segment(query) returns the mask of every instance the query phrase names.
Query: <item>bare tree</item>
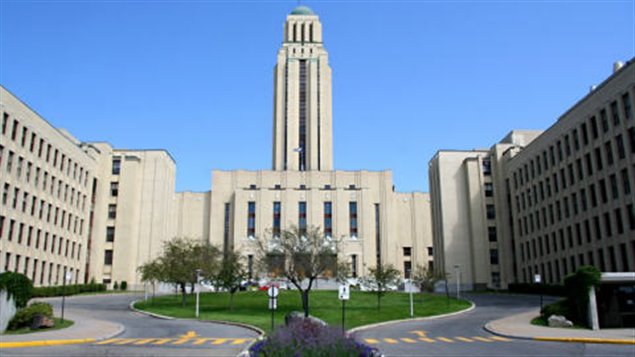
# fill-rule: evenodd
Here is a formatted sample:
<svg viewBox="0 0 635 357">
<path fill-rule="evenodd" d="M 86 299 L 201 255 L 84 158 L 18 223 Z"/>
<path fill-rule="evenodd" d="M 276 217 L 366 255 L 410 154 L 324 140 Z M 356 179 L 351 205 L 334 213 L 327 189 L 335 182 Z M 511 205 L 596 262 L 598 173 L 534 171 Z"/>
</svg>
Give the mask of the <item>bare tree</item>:
<svg viewBox="0 0 635 357">
<path fill-rule="evenodd" d="M 435 272 L 433 269 L 429 269 L 423 265 L 417 265 L 412 275 L 412 280 L 415 285 L 419 287 L 423 300 L 423 293 L 427 291 L 428 292 L 433 292 L 436 284 L 440 280 L 444 279 L 444 274 Z"/>
<path fill-rule="evenodd" d="M 270 233 L 256 240 L 258 258 L 260 262 L 261 269 L 265 269 L 274 276 L 283 276 L 300 291 L 305 316 L 309 316 L 309 294 L 316 279 L 323 276 L 335 276 L 339 240 L 325 236 L 319 227 L 312 226 L 305 229 L 292 226 L 275 235 Z"/>
</svg>

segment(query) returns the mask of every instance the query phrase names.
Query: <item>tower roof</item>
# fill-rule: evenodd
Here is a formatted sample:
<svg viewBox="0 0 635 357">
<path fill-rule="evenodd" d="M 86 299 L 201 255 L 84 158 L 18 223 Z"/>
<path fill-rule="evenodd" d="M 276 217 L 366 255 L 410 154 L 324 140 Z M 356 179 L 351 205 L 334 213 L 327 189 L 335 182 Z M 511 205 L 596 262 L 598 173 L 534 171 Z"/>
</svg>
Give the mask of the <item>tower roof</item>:
<svg viewBox="0 0 635 357">
<path fill-rule="evenodd" d="M 306 6 L 302 5 L 299 6 L 297 6 L 293 11 L 292 9 L 291 15 L 315 15 L 315 14 L 313 11 L 313 10 Z"/>
</svg>

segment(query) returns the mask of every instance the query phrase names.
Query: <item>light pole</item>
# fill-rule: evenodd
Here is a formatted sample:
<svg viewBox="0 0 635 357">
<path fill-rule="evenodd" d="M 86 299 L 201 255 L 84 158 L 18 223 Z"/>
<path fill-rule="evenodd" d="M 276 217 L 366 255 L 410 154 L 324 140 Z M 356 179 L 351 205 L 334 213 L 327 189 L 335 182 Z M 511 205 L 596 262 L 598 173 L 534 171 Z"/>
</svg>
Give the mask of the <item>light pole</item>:
<svg viewBox="0 0 635 357">
<path fill-rule="evenodd" d="M 200 277 L 202 270 L 200 269 L 196 269 L 196 283 L 195 287 L 196 291 L 196 307 L 195 316 L 198 320 L 199 316 L 199 303 L 200 281 Z"/>
<path fill-rule="evenodd" d="M 460 266 L 461 265 L 458 264 L 454 265 L 456 280 L 456 289 L 457 289 L 456 293 L 457 299 L 460 299 Z"/>
</svg>

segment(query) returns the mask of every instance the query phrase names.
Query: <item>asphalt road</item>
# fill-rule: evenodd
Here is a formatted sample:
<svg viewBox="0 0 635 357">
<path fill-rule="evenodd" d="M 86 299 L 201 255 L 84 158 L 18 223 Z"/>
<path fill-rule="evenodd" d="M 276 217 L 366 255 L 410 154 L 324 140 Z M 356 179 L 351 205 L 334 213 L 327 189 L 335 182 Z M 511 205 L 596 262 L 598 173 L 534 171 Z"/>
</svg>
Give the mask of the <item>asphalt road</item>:
<svg viewBox="0 0 635 357">
<path fill-rule="evenodd" d="M 511 315 L 524 312 L 537 306 L 539 302 L 537 297 L 485 294 L 474 294 L 466 297 L 476 303 L 476 308 L 469 312 L 450 317 L 417 322 L 404 322 L 369 329 L 357 332 L 355 336 L 360 340 L 376 347 L 386 356 L 630 356 L 635 356 L 635 345 L 591 344 L 547 342 L 501 338 L 485 331 L 483 327 L 487 322 Z"/>
<path fill-rule="evenodd" d="M 4 349 L 0 355 L 5 356 L 237 356 L 253 339 L 259 337 L 255 331 L 231 325 L 187 320 L 167 320 L 154 318 L 129 310 L 129 303 L 140 298 L 129 295 L 99 295 L 87 297 L 67 298 L 65 307 L 75 314 L 83 314 L 92 318 L 110 321 L 121 324 L 125 327 L 125 331 L 114 338 L 87 344 L 40 347 Z M 60 299 L 48 301 L 55 306 L 59 306 Z"/>
</svg>

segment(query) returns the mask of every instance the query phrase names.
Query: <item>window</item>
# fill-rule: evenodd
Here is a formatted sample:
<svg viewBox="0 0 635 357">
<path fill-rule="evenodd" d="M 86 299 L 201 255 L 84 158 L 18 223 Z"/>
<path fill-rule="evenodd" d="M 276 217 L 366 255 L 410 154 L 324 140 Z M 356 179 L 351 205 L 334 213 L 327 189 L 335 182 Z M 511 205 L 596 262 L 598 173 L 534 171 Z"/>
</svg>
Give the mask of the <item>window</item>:
<svg viewBox="0 0 635 357">
<path fill-rule="evenodd" d="M 107 265 L 112 265 L 113 261 L 113 250 L 105 250 L 104 259 L 104 264 Z"/>
<path fill-rule="evenodd" d="M 490 227 L 492 226 L 488 227 L 488 238 L 489 242 L 496 242 L 497 240 L 497 232 L 496 227 Z"/>
<path fill-rule="evenodd" d="M 351 238 L 356 238 L 358 234 L 357 213 L 357 202 L 353 201 L 352 201 L 350 202 L 349 203 L 349 233 Z"/>
<path fill-rule="evenodd" d="M 491 160 L 488 158 L 484 158 L 482 162 L 483 174 L 484 176 L 488 176 L 491 175 Z"/>
<path fill-rule="evenodd" d="M 490 264 L 493 265 L 498 265 L 499 263 L 498 249 L 490 249 Z"/>
<path fill-rule="evenodd" d="M 487 219 L 495 219 L 495 209 L 494 205 L 490 204 L 486 205 L 486 213 Z"/>
<path fill-rule="evenodd" d="M 608 119 L 607 114 L 605 109 L 602 109 L 600 112 L 601 124 L 603 132 L 605 133 L 609 130 Z"/>
<path fill-rule="evenodd" d="M 623 169 L 621 172 L 623 184 L 623 190 L 625 195 L 626 195 L 630 194 L 631 190 L 630 180 L 629 177 L 627 169 Z"/>
<path fill-rule="evenodd" d="M 111 203 L 108 207 L 108 218 L 111 219 L 115 219 L 116 217 L 116 209 L 117 209 L 116 205 L 112 204 Z"/>
<path fill-rule="evenodd" d="M 106 242 L 114 242 L 115 234 L 115 227 L 109 226 L 111 227 L 107 227 L 106 236 Z"/>
<path fill-rule="evenodd" d="M 305 184 L 301 184 L 299 187 L 299 190 L 306 190 L 307 188 Z"/>
<path fill-rule="evenodd" d="M 427 253 L 429 257 L 432 257 L 434 252 L 433 247 L 434 246 L 428 246 L 427 249 Z"/>
<path fill-rule="evenodd" d="M 110 190 L 111 196 L 116 197 L 118 196 L 118 182 L 111 182 L 110 185 Z"/>
<path fill-rule="evenodd" d="M 304 201 L 300 201 L 298 207 L 298 213 L 299 211 L 298 219 L 299 225 L 298 223 L 299 231 L 299 232 L 301 236 L 305 236 L 307 227 L 307 209 L 306 202 Z"/>
<path fill-rule="evenodd" d="M 357 274 L 358 268 L 357 270 L 358 261 L 357 256 L 356 254 L 352 254 L 351 257 L 351 273 L 353 278 L 357 278 Z"/>
<path fill-rule="evenodd" d="M 410 257 L 412 252 L 411 251 L 411 247 L 403 247 L 403 255 L 407 257 Z"/>
<path fill-rule="evenodd" d="M 411 275 L 412 266 L 412 262 L 410 261 L 404 261 L 404 278 L 406 279 L 410 279 Z"/>
<path fill-rule="evenodd" d="M 618 157 L 621 161 L 621 159 L 625 159 L 626 156 L 624 143 L 623 140 L 622 135 L 618 135 L 615 137 L 618 155 Z"/>
<path fill-rule="evenodd" d="M 273 201 L 273 225 L 272 232 L 274 237 L 278 237 L 280 236 L 281 228 L 281 204 L 279 201 L 275 201 L 274 203 Z"/>
<path fill-rule="evenodd" d="M 121 158 L 119 157 L 114 157 L 112 163 L 112 174 L 114 175 L 118 175 L 120 174 L 121 166 Z"/>
<path fill-rule="evenodd" d="M 617 102 L 618 101 L 613 101 L 610 106 L 611 106 L 611 111 L 613 122 L 613 123 L 615 126 L 619 125 L 620 120 L 618 107 Z"/>
<path fill-rule="evenodd" d="M 328 201 L 324 203 L 324 233 L 326 237 L 331 237 L 332 235 L 332 202 Z"/>
<path fill-rule="evenodd" d="M 256 202 L 252 201 L 251 201 L 249 202 L 248 203 L 248 212 L 247 231 L 247 235 L 250 239 L 251 238 L 255 237 L 255 230 L 256 206 Z"/>
<path fill-rule="evenodd" d="M 607 159 L 607 165 L 612 165 L 614 162 L 613 154 L 612 149 L 611 142 L 609 141 L 608 140 L 605 144 L 606 155 Z"/>
<path fill-rule="evenodd" d="M 485 183 L 484 186 L 485 196 L 488 197 L 493 197 L 494 193 L 493 184 L 491 183 Z"/>
<path fill-rule="evenodd" d="M 624 109 L 625 117 L 628 120 L 632 118 L 632 107 L 629 95 L 630 94 L 626 93 L 622 95 L 622 104 Z"/>
</svg>

